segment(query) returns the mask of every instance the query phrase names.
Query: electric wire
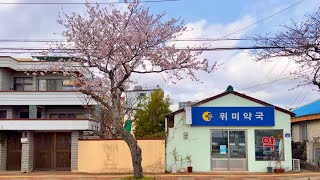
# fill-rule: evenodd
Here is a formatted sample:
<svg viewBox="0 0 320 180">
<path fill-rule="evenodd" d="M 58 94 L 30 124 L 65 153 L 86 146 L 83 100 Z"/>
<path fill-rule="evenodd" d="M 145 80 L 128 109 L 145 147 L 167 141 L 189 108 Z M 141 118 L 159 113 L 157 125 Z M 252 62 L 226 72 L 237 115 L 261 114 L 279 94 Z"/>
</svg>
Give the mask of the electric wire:
<svg viewBox="0 0 320 180">
<path fill-rule="evenodd" d="M 260 20 L 253 23 L 240 29 L 228 34 L 222 36 L 221 38 L 224 38 L 237 33 L 249 28 L 264 21 L 273 17 L 293 7 L 303 2 L 304 1 L 306 0 L 301 0 L 297 2 L 277 12 Z"/>
<path fill-rule="evenodd" d="M 290 59 L 283 70 L 281 72 L 277 77 L 276 79 L 279 79 L 283 74 L 290 64 L 292 60 Z M 267 88 L 271 86 L 275 81 L 270 82 L 267 86 L 266 86 L 260 89 L 253 92 L 247 93 L 250 94 L 256 93 Z"/>
<path fill-rule="evenodd" d="M 0 2 L 0 5 L 76 5 L 93 4 L 99 4 L 103 5 L 108 4 L 125 4 L 133 2 L 133 1 L 126 2 L 124 1 L 119 1 L 117 2 Z M 182 1 L 180 0 L 146 0 L 142 1 L 139 2 L 143 3 L 152 3 L 167 2 L 171 2 Z"/>
</svg>

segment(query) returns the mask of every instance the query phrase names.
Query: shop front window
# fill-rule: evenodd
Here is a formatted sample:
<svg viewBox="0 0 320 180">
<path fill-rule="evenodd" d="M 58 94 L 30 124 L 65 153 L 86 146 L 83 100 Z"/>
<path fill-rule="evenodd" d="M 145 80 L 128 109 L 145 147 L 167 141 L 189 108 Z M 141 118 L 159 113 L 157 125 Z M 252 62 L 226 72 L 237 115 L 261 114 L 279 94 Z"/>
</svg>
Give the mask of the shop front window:
<svg viewBox="0 0 320 180">
<path fill-rule="evenodd" d="M 255 130 L 255 154 L 256 160 L 262 161 L 277 160 L 284 160 L 284 153 L 283 134 L 283 130 Z"/>
</svg>

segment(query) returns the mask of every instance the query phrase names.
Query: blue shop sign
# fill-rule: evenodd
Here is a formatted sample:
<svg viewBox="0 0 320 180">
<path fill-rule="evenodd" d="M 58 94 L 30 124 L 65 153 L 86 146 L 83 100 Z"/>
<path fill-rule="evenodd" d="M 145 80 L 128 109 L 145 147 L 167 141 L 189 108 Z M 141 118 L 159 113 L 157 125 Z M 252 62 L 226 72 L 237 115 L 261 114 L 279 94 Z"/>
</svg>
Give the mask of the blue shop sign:
<svg viewBox="0 0 320 180">
<path fill-rule="evenodd" d="M 191 110 L 192 123 L 191 126 L 275 126 L 275 112 L 274 107 L 192 107 Z"/>
</svg>

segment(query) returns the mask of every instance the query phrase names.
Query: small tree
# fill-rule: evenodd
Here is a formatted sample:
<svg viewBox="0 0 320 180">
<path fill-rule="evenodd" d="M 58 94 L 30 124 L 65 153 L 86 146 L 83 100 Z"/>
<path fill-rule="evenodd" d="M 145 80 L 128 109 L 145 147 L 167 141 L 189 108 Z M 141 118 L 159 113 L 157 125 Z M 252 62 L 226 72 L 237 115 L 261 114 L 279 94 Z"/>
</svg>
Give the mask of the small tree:
<svg viewBox="0 0 320 180">
<path fill-rule="evenodd" d="M 135 128 L 134 133 L 136 137 L 164 137 L 165 133 L 165 115 L 170 113 L 171 112 L 169 108 L 171 103 L 169 96 L 165 97 L 164 93 L 162 89 L 158 89 L 151 94 L 151 98 L 146 100 L 146 103 L 141 104 L 141 109 L 137 110 L 137 111 L 135 115 Z"/>
<path fill-rule="evenodd" d="M 253 52 L 259 56 L 257 56 L 257 60 L 267 60 L 274 57 L 287 57 L 291 59 L 296 63 L 300 65 L 298 70 L 292 73 L 296 74 L 297 78 L 302 78 L 306 80 L 301 84 L 309 84 L 311 83 L 315 85 L 320 89 L 320 9 L 314 13 L 306 16 L 309 18 L 300 24 L 293 21 L 291 25 L 284 26 L 285 30 L 277 34 L 273 35 L 273 37 L 265 36 L 258 36 L 255 40 L 257 45 L 265 47 L 264 48 Z"/>
<path fill-rule="evenodd" d="M 78 67 L 70 66 L 69 62 L 64 62 L 60 65 L 55 67 L 56 71 L 61 71 L 67 75 L 73 75 L 75 81 L 78 85 L 79 91 L 87 95 L 98 102 L 103 108 L 110 118 L 112 130 L 116 135 L 124 140 L 130 149 L 135 178 L 139 178 L 143 177 L 143 173 L 141 163 L 142 159 L 141 150 L 134 136 L 125 130 L 122 125 L 123 115 L 121 111 L 121 96 L 125 89 L 133 83 L 131 75 L 138 74 L 163 73 L 168 78 L 175 82 L 189 76 L 193 80 L 197 80 L 195 71 L 201 70 L 209 73 L 215 71 L 216 63 L 209 64 L 207 60 L 197 58 L 202 52 L 198 50 L 196 51 L 188 48 L 180 49 L 176 48 L 174 44 L 168 44 L 168 41 L 176 38 L 186 30 L 185 26 L 176 19 L 172 19 L 167 21 L 163 19 L 165 14 L 159 14 L 155 15 L 151 14 L 148 8 L 140 4 L 139 1 L 135 1 L 127 2 L 124 9 L 119 9 L 115 6 L 107 7 L 102 7 L 98 5 L 92 6 L 87 3 L 87 14 L 74 13 L 67 15 L 63 18 L 57 21 L 67 29 L 62 33 L 68 42 L 61 45 L 60 51 L 67 53 L 73 57 L 70 61 L 79 63 Z"/>
</svg>

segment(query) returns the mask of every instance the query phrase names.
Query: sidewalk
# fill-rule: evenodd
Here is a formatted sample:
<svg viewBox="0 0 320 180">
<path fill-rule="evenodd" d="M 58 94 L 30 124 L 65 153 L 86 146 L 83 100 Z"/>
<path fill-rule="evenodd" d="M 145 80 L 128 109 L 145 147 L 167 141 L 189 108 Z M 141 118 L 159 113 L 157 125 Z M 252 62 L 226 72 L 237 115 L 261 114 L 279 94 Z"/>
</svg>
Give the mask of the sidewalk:
<svg viewBox="0 0 320 180">
<path fill-rule="evenodd" d="M 186 173 L 180 174 L 146 174 L 145 177 L 151 177 L 155 179 L 164 180 L 225 180 L 229 179 L 234 180 L 292 180 L 290 179 L 299 180 L 320 180 L 320 172 L 312 172 L 292 173 L 278 174 L 256 173 L 235 173 L 225 172 L 223 173 L 194 173 L 190 174 Z M 0 172 L 0 180 L 4 179 L 9 180 L 71 180 L 107 180 L 116 179 L 120 180 L 126 177 L 133 176 L 129 174 L 115 174 L 117 175 L 109 174 L 90 174 L 82 173 L 60 172 L 33 172 L 29 173 L 13 172 Z"/>
</svg>

